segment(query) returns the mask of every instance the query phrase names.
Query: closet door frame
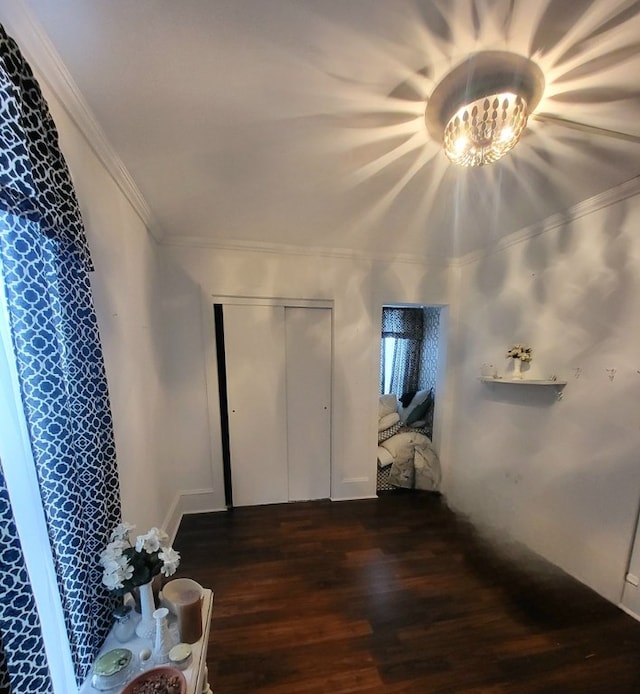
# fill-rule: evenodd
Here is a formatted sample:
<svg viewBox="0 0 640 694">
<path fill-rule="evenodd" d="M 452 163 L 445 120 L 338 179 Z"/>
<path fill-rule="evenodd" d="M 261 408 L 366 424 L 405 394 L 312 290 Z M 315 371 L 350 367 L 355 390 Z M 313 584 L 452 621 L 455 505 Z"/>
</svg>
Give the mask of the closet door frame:
<svg viewBox="0 0 640 694">
<path fill-rule="evenodd" d="M 334 301 L 321 299 L 305 299 L 285 297 L 260 297 L 244 295 L 232 295 L 210 294 L 203 302 L 203 318 L 205 365 L 211 463 L 213 478 L 213 490 L 203 490 L 203 504 L 207 504 L 206 510 L 220 510 L 232 508 L 232 504 L 225 502 L 225 473 L 223 469 L 223 451 L 221 425 L 221 414 L 219 394 L 218 363 L 216 348 L 216 332 L 214 318 L 214 305 L 236 304 L 277 306 L 299 308 L 326 308 L 331 310 L 331 403 L 330 422 L 333 414 L 334 370 Z M 329 468 L 332 491 L 334 478 L 333 471 L 333 436 L 331 432 Z M 199 511 L 199 507 L 192 510 Z"/>
</svg>

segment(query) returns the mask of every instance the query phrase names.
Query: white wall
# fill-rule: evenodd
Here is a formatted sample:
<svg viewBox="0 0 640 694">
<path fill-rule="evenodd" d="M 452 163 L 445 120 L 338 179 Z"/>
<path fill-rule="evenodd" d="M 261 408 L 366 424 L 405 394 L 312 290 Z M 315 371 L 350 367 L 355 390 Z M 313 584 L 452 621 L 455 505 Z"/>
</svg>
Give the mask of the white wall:
<svg viewBox="0 0 640 694">
<path fill-rule="evenodd" d="M 173 246 L 165 246 L 163 250 L 172 269 L 170 280 L 172 300 L 176 306 L 172 350 L 172 394 L 174 414 L 180 432 L 175 441 L 174 457 L 180 453 L 182 489 L 212 490 L 208 501 L 212 508 L 224 508 L 222 465 L 217 410 L 207 413 L 206 371 L 215 361 L 213 328 L 211 320 L 213 296 L 239 296 L 327 300 L 333 302 L 334 338 L 334 367 L 332 426 L 332 499 L 375 496 L 376 431 L 381 308 L 384 303 L 448 303 L 448 269 L 403 262 L 381 263 L 363 259 L 283 254 Z M 218 398 L 215 385 L 210 402 Z M 215 378 L 215 370 L 209 368 L 209 379 Z"/>
<path fill-rule="evenodd" d="M 171 430 L 166 407 L 170 397 L 165 375 L 165 324 L 160 315 L 164 304 L 161 291 L 162 267 L 157 248 L 143 223 L 58 100 L 48 88 L 44 79 L 39 79 L 59 132 L 61 148 L 67 160 L 77 192 L 95 268 L 91 280 L 106 366 L 114 424 L 123 513 L 123 517 L 145 530 L 153 525 L 163 525 L 174 496 L 173 462 L 167 453 Z"/>
<path fill-rule="evenodd" d="M 446 491 L 450 504 L 496 535 L 521 541 L 614 602 L 619 602 L 640 498 L 640 420 L 637 415 L 640 388 L 640 196 L 636 195 L 576 218 L 542 234 L 483 257 L 460 268 L 459 321 L 456 332 L 456 348 L 452 353 L 457 383 L 454 406 L 453 457 Z M 562 400 L 556 401 L 553 389 L 480 383 L 478 379 L 482 362 L 495 363 L 503 373 L 507 367 L 506 349 L 515 342 L 525 342 L 535 350 L 529 377 L 556 375 L 569 379 Z M 617 370 L 611 381 L 608 369 Z"/>
</svg>

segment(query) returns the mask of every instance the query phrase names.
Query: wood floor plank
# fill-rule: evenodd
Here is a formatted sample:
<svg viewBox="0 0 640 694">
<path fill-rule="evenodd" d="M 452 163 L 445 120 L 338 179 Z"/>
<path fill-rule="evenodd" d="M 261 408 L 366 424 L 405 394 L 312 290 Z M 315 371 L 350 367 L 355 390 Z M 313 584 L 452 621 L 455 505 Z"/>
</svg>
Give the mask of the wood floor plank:
<svg viewBox="0 0 640 694">
<path fill-rule="evenodd" d="M 183 557 L 178 575 L 189 576 L 216 592 L 208 651 L 208 667 L 215 694 L 373 694 L 504 694 L 640 692 L 640 623 L 554 567 L 527 552 L 483 537 L 464 519 L 455 515 L 437 494 L 385 495 L 378 499 L 333 503 L 325 501 L 242 508 L 229 512 L 184 516 L 174 545 Z"/>
</svg>

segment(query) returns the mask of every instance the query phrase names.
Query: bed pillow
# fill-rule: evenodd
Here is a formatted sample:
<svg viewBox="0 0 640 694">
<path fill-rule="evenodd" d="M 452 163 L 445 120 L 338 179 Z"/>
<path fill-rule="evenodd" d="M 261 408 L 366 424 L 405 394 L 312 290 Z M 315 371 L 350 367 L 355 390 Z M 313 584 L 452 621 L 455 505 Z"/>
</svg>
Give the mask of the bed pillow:
<svg viewBox="0 0 640 694">
<path fill-rule="evenodd" d="M 389 414 L 397 413 L 398 407 L 397 396 L 392 393 L 380 396 L 379 401 L 379 412 L 378 416 L 381 418 Z"/>
<path fill-rule="evenodd" d="M 419 391 L 415 392 L 403 393 L 401 397 L 398 400 L 398 410 L 402 423 L 406 425 L 406 420 L 415 407 L 421 403 L 427 395 L 427 391 Z"/>
<path fill-rule="evenodd" d="M 426 413 L 430 405 L 433 401 L 433 394 L 431 390 L 424 389 L 417 391 L 412 398 L 410 393 L 403 394 L 400 400 L 401 404 L 398 411 L 400 415 L 401 421 L 405 424 L 409 425 L 409 417 L 413 422 L 426 419 Z M 425 407 L 420 409 L 414 416 L 414 411 L 423 404 L 428 403 Z"/>
<path fill-rule="evenodd" d="M 383 468 L 393 463 L 393 457 L 389 451 L 383 447 L 379 446 L 377 453 L 377 459 L 379 467 Z"/>
<path fill-rule="evenodd" d="M 390 438 L 399 433 L 402 425 L 399 421 L 394 424 L 388 428 L 378 432 L 378 443 L 385 441 Z"/>
<path fill-rule="evenodd" d="M 420 422 L 426 422 L 427 414 L 433 405 L 433 391 L 429 390 L 425 399 L 411 410 L 405 421 L 408 427 Z"/>
<path fill-rule="evenodd" d="M 397 412 L 393 412 L 380 418 L 378 424 L 378 432 L 384 431 L 384 430 L 389 428 L 396 424 L 400 421 L 400 417 Z"/>
</svg>

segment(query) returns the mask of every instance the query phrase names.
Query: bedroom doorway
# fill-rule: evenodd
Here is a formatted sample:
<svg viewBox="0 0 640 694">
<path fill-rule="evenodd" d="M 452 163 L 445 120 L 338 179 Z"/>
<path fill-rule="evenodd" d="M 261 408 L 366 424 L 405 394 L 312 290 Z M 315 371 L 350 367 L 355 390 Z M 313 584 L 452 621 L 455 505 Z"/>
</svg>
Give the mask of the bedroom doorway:
<svg viewBox="0 0 640 694">
<path fill-rule="evenodd" d="M 393 458 L 390 452 L 394 450 L 392 437 L 402 431 L 428 438 L 428 446 L 433 441 L 438 387 L 443 369 L 443 314 L 445 307 L 438 305 L 387 305 L 382 307 L 379 386 L 377 482 L 377 492 L 397 490 L 389 481 Z"/>
</svg>

